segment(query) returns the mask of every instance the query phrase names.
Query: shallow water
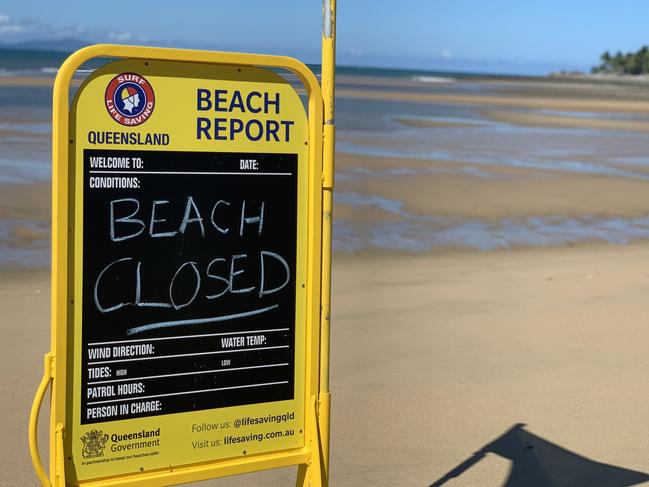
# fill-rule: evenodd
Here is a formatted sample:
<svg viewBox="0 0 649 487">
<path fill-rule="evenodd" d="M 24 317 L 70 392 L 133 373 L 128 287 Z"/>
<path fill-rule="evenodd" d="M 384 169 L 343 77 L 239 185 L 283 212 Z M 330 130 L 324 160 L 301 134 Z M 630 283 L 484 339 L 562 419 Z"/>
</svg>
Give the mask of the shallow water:
<svg viewBox="0 0 649 487">
<path fill-rule="evenodd" d="M 642 120 L 649 121 L 649 115 L 642 114 L 611 112 L 588 112 L 570 111 L 546 109 L 540 109 L 534 111 L 541 114 L 557 116 L 583 118 L 585 119 L 608 120 Z"/>
<path fill-rule="evenodd" d="M 394 122 L 394 116 L 389 115 L 383 123 L 396 125 L 391 130 L 381 133 L 362 130 L 349 130 L 340 134 L 337 141 L 337 151 L 346 153 L 398 158 L 410 158 L 422 160 L 440 160 L 452 162 L 524 168 L 647 179 L 646 173 L 619 166 L 649 167 L 649 158 L 643 156 L 649 153 L 649 138 L 641 133 L 585 129 L 520 127 L 478 118 L 474 120 L 475 126 L 459 127 L 412 128 L 400 126 Z M 463 117 L 446 117 L 430 117 L 430 120 L 463 123 L 472 120 Z"/>
<path fill-rule="evenodd" d="M 487 119 L 478 108 L 468 106 L 357 99 L 340 97 L 336 103 L 337 151 L 344 153 L 447 162 L 444 168 L 421 165 L 386 169 L 350 168 L 336 172 L 338 181 L 407 176 L 422 174 L 451 173 L 486 179 L 504 177 L 490 170 L 490 166 L 509 167 L 617 177 L 644 180 L 649 179 L 649 137 L 642 133 L 585 129 L 520 127 Z M 399 216 L 397 222 L 335 222 L 334 246 L 337 250 L 352 251 L 367 248 L 395 249 L 418 252 L 443 247 L 457 247 L 485 250 L 531 245 L 561 245 L 573 242 L 594 240 L 618 244 L 649 237 L 649 217 L 598 219 L 587 215 L 574 219 L 530 215 L 521 220 L 483 221 L 456 221 L 433 215 L 413 215 L 406 212 L 402 202 L 371 195 L 337 192 L 336 202 L 358 207 L 368 206 Z M 0 88 L 0 185 L 46 180 L 50 179 L 51 89 L 47 87 Z M 481 85 L 472 81 L 416 82 L 416 75 L 396 89 L 369 82 L 365 85 L 339 78 L 339 88 L 392 89 L 411 92 L 462 93 L 499 89 L 497 85 Z M 7 245 L 8 222 L 0 222 L 0 268 L 13 264 L 43 266 L 50 260 L 46 246 L 23 248 Z M 528 110 L 532 113 L 598 119 L 649 120 L 649 116 L 620 113 L 598 113 L 549 110 Z M 455 126 L 413 127 L 404 125 L 403 119 L 437 124 L 460 124 Z"/>
<path fill-rule="evenodd" d="M 438 248 L 462 248 L 486 251 L 527 246 L 557 246 L 583 241 L 597 241 L 615 244 L 626 244 L 634 240 L 649 238 L 649 215 L 636 218 L 598 218 L 588 215 L 578 218 L 566 218 L 558 216 L 543 217 L 535 216 L 518 219 L 504 219 L 497 221 L 485 221 L 475 220 L 462 222 L 449 218 L 408 214 L 400 201 L 373 196 L 369 197 L 353 193 L 340 193 L 335 196 L 337 202 L 359 207 L 364 206 L 373 207 L 400 217 L 399 221 L 379 221 L 360 223 L 334 220 L 334 247 L 343 251 L 356 251 L 368 248 L 417 252 L 429 251 Z"/>
</svg>

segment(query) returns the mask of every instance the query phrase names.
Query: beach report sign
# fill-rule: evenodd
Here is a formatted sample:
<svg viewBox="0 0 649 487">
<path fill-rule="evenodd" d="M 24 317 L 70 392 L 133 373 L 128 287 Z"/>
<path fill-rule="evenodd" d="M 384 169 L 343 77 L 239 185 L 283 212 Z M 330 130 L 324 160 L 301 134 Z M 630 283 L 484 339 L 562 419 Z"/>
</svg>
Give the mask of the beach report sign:
<svg viewBox="0 0 649 487">
<path fill-rule="evenodd" d="M 180 62 L 161 59 L 127 59 L 110 62 L 93 72 L 79 87 L 69 111 L 67 205 L 59 206 L 69 229 L 65 255 L 66 290 L 67 302 L 66 326 L 56 326 L 58 356 L 64 356 L 65 378 L 55 378 L 54 420 L 62 424 L 61 443 L 66 486 L 116 479 L 145 479 L 153 486 L 223 475 L 215 469 L 226 461 L 229 474 L 305 462 L 309 438 L 317 427 L 313 425 L 317 342 L 320 283 L 308 274 L 317 268 L 321 249 L 313 229 L 319 228 L 315 191 L 321 176 L 321 161 L 313 161 L 314 123 L 308 119 L 303 101 L 290 83 L 272 71 L 247 65 Z"/>
<path fill-rule="evenodd" d="M 73 105 L 73 135 L 76 166 L 76 255 L 75 297 L 77 302 L 74 339 L 75 367 L 71 437 L 78 479 L 93 478 L 174 464 L 185 464 L 302 446 L 304 442 L 303 394 L 304 382 L 304 311 L 296 306 L 296 282 L 305 283 L 305 270 L 298 260 L 298 228 L 304 234 L 304 213 L 298 217 L 298 203 L 305 193 L 307 122 L 302 102 L 293 88 L 271 72 L 249 69 L 248 75 L 224 66 L 202 76 L 168 76 L 179 68 L 171 64 L 118 61 L 98 70 L 82 85 Z"/>
<path fill-rule="evenodd" d="M 200 74 L 171 76 L 179 67 L 162 62 L 116 61 L 96 72 L 82 85 L 73 105 L 72 127 L 76 165 L 75 252 L 76 256 L 74 342 L 75 366 L 71 423 L 72 453 L 79 480 L 176 464 L 185 464 L 302 446 L 304 442 L 304 308 L 296 305 L 296 282 L 305 283 L 305 270 L 297 255 L 304 255 L 304 240 L 299 250 L 298 234 L 305 234 L 304 212 L 298 216 L 300 199 L 305 200 L 307 122 L 303 105 L 294 89 L 275 74 L 262 70 L 222 67 Z"/>
</svg>

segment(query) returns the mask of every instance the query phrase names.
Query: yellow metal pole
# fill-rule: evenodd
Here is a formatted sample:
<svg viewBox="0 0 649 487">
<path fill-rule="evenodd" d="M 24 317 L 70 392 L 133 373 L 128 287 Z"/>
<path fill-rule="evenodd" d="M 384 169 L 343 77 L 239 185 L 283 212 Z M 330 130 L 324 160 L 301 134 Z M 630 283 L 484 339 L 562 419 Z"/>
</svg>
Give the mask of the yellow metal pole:
<svg viewBox="0 0 649 487">
<path fill-rule="evenodd" d="M 331 264 L 332 242 L 332 220 L 334 177 L 335 139 L 334 110 L 336 1 L 337 0 L 323 0 L 322 64 L 321 69 L 321 84 L 324 107 L 323 146 L 323 217 L 322 240 L 322 299 L 320 348 L 321 366 L 320 371 L 319 420 L 322 462 L 322 485 L 328 485 L 329 473 L 330 419 L 330 401 L 331 397 L 329 381 L 330 333 L 331 301 Z"/>
</svg>

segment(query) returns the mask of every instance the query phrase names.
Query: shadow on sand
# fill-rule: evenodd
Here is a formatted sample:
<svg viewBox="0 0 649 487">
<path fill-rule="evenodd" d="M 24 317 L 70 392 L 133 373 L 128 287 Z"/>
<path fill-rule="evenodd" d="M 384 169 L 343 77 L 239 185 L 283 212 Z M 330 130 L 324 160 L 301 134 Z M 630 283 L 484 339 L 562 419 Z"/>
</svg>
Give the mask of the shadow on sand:
<svg viewBox="0 0 649 487">
<path fill-rule="evenodd" d="M 649 474 L 622 468 L 594 461 L 567 450 L 525 430 L 524 424 L 517 424 L 490 443 L 484 446 L 470 457 L 430 485 L 430 487 L 438 487 L 459 476 L 481 460 L 489 452 L 508 459 L 512 462 L 509 478 L 504 482 L 503 487 L 620 487 L 636 485 L 649 480 Z"/>
</svg>

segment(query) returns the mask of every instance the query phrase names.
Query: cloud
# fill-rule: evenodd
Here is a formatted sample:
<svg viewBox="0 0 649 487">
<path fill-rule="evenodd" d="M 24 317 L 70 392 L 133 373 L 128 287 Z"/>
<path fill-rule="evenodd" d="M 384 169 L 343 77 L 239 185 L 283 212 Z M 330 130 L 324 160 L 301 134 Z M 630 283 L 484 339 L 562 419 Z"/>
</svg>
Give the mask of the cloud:
<svg viewBox="0 0 649 487">
<path fill-rule="evenodd" d="M 129 32 L 94 29 L 90 29 L 82 25 L 61 25 L 47 22 L 34 18 L 26 18 L 14 19 L 0 12 L 0 42 L 13 43 L 36 40 L 43 41 L 52 41 L 68 39 L 75 39 L 89 43 L 111 42 L 115 43 L 136 42 L 147 42 L 147 38 L 141 35 L 135 35 Z"/>
<path fill-rule="evenodd" d="M 37 19 L 29 18 L 15 19 L 4 14 L 0 14 L 0 41 L 9 42 L 18 42 L 37 39 L 42 40 L 55 40 L 72 37 L 79 33 L 76 27 L 60 26 L 44 22 Z"/>
<path fill-rule="evenodd" d="M 346 49 L 346 53 L 352 56 L 362 56 L 366 53 L 365 52 L 363 49 L 359 48 L 355 48 L 351 47 L 353 48 L 348 48 Z"/>
<path fill-rule="evenodd" d="M 21 25 L 14 23 L 10 17 L 6 14 L 0 13 L 0 36 L 3 34 L 12 34 L 21 33 L 25 31 L 25 27 Z"/>
<path fill-rule="evenodd" d="M 132 34 L 128 32 L 109 32 L 107 36 L 111 41 L 120 42 L 125 42 L 130 40 L 133 38 L 133 34 Z"/>
<path fill-rule="evenodd" d="M 7 24 L 9 25 L 0 25 L 0 34 L 5 33 L 20 33 L 25 31 L 24 27 L 17 25 Z"/>
<path fill-rule="evenodd" d="M 449 50 L 445 49 L 443 50 L 442 50 L 440 54 L 441 54 L 442 58 L 448 60 L 452 59 L 452 54 Z"/>
</svg>

